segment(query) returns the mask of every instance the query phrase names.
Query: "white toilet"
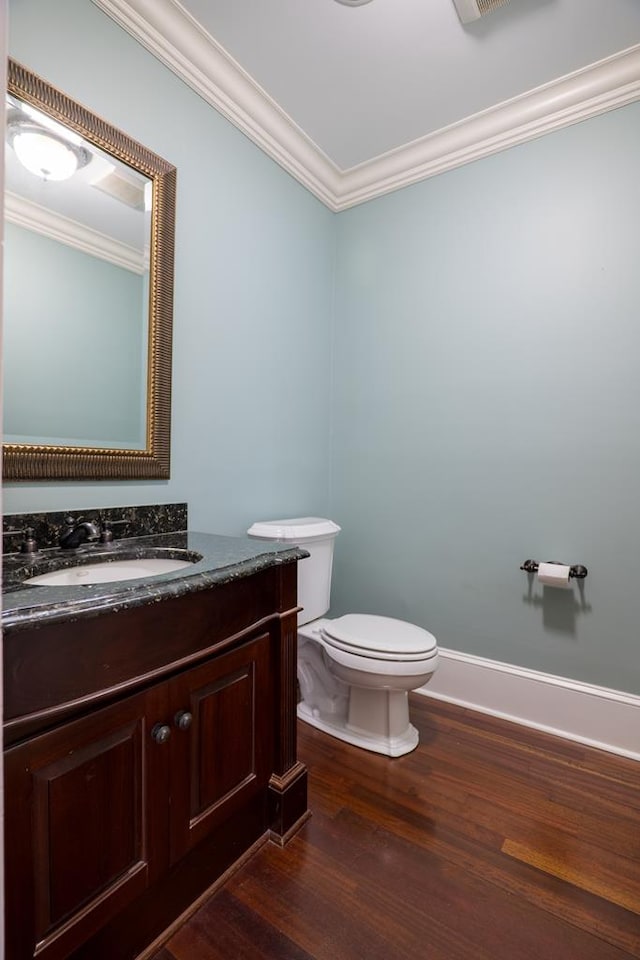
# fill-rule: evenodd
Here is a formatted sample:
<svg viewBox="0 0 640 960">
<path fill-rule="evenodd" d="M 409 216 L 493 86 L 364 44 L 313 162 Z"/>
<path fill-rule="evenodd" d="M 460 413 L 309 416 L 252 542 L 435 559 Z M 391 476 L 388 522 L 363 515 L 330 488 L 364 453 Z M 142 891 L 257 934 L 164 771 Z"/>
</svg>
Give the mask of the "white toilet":
<svg viewBox="0 0 640 960">
<path fill-rule="evenodd" d="M 323 616 L 329 608 L 334 540 L 341 528 L 330 520 L 312 517 L 256 522 L 248 531 L 249 536 L 259 539 L 295 543 L 309 552 L 310 557 L 298 562 L 298 603 L 303 608 L 298 617 L 298 677 L 302 699 L 297 708 L 299 718 L 335 737 L 362 748 L 395 757 L 412 751 L 418 745 L 418 732 L 409 720 L 408 693 L 429 681 L 438 664 L 436 639 L 431 633 L 413 624 L 386 617 L 350 614 L 332 620 Z"/>
</svg>

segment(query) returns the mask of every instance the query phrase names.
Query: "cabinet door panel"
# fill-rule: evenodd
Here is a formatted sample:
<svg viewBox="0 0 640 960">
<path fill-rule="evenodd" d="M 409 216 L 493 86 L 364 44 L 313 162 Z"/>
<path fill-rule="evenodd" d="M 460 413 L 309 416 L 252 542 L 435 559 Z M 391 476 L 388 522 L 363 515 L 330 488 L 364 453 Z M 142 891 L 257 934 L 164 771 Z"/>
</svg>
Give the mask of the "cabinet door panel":
<svg viewBox="0 0 640 960">
<path fill-rule="evenodd" d="M 194 820 L 256 775 L 254 732 L 255 663 L 249 662 L 237 671 L 225 676 L 215 683 L 195 691 L 191 695 L 192 707 L 196 721 L 192 742 L 191 801 L 190 817 Z M 226 746 L 232 742 L 234 746 L 231 752 Z"/>
<path fill-rule="evenodd" d="M 35 879 L 40 896 L 36 899 L 41 912 L 36 926 L 43 933 L 137 865 L 142 866 L 141 823 L 142 779 L 141 774 L 142 726 L 140 722 L 123 726 L 118 731 L 33 771 L 36 844 L 43 852 L 48 850 L 49 871 Z"/>
<path fill-rule="evenodd" d="M 158 867 L 151 855 L 150 824 L 160 825 L 163 815 L 156 807 L 158 802 L 166 806 L 167 759 L 150 739 L 146 711 L 153 713 L 158 693 L 149 692 L 46 733 L 6 752 L 7 807 L 6 814 L 7 863 L 9 880 L 7 887 L 7 924 L 9 955 L 16 960 L 35 956 L 52 960 L 64 957 L 119 910 L 145 890 Z M 150 778 L 155 781 L 150 798 Z M 166 796 L 162 800 L 163 778 Z"/>
<path fill-rule="evenodd" d="M 265 634 L 201 667 L 195 668 L 172 682 L 171 700 L 175 710 L 188 710 L 193 716 L 191 727 L 185 731 L 177 730 L 172 740 L 172 861 L 176 860 L 199 842 L 259 791 L 266 788 L 271 766 L 272 736 L 270 712 L 271 692 L 269 673 L 269 636 Z"/>
</svg>

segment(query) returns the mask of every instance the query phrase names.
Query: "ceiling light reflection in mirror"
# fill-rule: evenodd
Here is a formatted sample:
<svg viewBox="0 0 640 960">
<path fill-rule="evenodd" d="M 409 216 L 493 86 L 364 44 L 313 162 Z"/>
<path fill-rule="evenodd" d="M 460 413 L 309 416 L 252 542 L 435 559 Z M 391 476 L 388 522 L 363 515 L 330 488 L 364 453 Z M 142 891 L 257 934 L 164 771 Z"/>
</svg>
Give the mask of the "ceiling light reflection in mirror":
<svg viewBox="0 0 640 960">
<path fill-rule="evenodd" d="M 13 95 L 7 97 L 7 129 L 5 155 L 5 269 L 4 442 L 138 450 L 146 446 L 148 272 L 151 231 L 151 180 Z"/>
<path fill-rule="evenodd" d="M 29 105 L 9 98 L 7 114 L 7 141 L 26 170 L 44 180 L 65 180 L 74 175 L 79 168 L 87 165 L 91 159 L 91 152 L 84 147 L 80 136 Z"/>
</svg>

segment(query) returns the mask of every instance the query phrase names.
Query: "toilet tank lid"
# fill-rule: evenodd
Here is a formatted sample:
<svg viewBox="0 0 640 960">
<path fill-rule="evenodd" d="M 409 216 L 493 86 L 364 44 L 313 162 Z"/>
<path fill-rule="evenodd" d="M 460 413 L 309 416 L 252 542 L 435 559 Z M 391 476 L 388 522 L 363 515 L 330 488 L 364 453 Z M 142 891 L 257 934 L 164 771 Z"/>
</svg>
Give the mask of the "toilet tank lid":
<svg viewBox="0 0 640 960">
<path fill-rule="evenodd" d="M 291 541 L 298 543 L 304 540 L 320 539 L 334 536 L 342 529 L 331 520 L 315 517 L 302 517 L 289 519 L 255 522 L 247 532 L 249 536 L 268 540 Z"/>
</svg>

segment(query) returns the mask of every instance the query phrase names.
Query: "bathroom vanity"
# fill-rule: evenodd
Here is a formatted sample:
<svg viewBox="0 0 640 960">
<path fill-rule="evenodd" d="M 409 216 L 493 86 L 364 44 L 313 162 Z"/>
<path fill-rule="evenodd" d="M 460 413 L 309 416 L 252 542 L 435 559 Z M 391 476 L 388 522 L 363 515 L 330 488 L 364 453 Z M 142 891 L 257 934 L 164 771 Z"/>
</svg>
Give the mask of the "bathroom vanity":
<svg viewBox="0 0 640 960">
<path fill-rule="evenodd" d="M 124 556 L 190 555 L 190 568 L 150 578 L 68 587 L 26 586 L 24 575 L 42 570 L 43 560 L 15 555 L 5 561 L 4 634 L 6 917 L 7 956 L 12 959 L 122 960 L 135 957 L 187 910 L 218 880 L 267 838 L 283 844 L 306 818 L 306 770 L 296 759 L 296 568 L 305 551 L 255 541 L 188 533 L 165 533 L 78 551 L 56 563 L 110 562 Z"/>
</svg>

